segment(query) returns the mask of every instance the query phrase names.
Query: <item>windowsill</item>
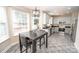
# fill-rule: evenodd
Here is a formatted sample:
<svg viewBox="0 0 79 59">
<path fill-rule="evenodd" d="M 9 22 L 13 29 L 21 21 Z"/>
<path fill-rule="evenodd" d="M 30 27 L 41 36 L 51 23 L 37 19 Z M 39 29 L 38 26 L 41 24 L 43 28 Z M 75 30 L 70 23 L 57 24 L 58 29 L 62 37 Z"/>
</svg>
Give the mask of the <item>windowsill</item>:
<svg viewBox="0 0 79 59">
<path fill-rule="evenodd" d="M 9 37 L 7 34 L 5 37 L 4 35 L 1 39 L 0 37 L 0 43 L 1 43 L 8 39 Z"/>
<path fill-rule="evenodd" d="M 13 36 L 18 36 L 20 34 L 18 33 L 27 32 L 25 31 L 21 31 L 23 32 L 14 33 Z"/>
</svg>

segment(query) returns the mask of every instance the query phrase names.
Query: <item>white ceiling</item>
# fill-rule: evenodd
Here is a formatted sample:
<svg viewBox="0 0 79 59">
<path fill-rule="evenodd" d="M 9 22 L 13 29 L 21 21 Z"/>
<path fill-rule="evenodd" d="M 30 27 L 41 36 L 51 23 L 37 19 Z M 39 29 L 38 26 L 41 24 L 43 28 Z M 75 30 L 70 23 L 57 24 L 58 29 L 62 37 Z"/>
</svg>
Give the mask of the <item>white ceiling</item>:
<svg viewBox="0 0 79 59">
<path fill-rule="evenodd" d="M 50 14 L 51 15 L 62 15 L 71 13 L 75 11 L 78 11 L 79 9 L 79 7 L 77 6 L 25 6 L 25 7 L 31 9 L 32 10 L 36 9 L 34 8 L 36 7 L 40 10 L 44 11 Z"/>
</svg>

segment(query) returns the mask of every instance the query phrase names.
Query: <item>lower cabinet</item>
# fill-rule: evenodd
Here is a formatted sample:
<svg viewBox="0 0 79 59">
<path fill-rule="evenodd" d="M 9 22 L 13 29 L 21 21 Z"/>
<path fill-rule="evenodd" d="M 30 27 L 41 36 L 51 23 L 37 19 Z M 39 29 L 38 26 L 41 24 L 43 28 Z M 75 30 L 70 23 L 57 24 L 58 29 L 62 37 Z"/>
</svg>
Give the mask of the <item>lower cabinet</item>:
<svg viewBox="0 0 79 59">
<path fill-rule="evenodd" d="M 71 28 L 65 28 L 65 33 L 71 35 Z"/>
</svg>

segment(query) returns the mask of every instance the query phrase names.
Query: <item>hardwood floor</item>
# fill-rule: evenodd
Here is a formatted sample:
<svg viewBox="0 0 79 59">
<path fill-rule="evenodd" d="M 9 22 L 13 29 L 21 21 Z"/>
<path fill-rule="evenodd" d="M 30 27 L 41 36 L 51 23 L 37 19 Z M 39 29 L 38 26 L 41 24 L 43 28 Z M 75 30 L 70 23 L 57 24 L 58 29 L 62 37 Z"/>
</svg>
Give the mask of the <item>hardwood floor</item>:
<svg viewBox="0 0 79 59">
<path fill-rule="evenodd" d="M 62 33 L 55 33 L 51 35 L 48 39 L 48 48 L 45 48 L 45 46 L 42 46 L 42 47 L 40 50 L 38 46 L 37 49 L 37 53 L 77 53 L 78 52 L 74 45 L 74 44 L 71 39 L 69 35 Z M 8 50 L 7 49 L 6 53 L 19 53 L 20 52 L 19 49 L 19 44 L 17 44 L 13 46 Z M 30 49 L 29 48 L 29 50 L 30 50 Z"/>
</svg>

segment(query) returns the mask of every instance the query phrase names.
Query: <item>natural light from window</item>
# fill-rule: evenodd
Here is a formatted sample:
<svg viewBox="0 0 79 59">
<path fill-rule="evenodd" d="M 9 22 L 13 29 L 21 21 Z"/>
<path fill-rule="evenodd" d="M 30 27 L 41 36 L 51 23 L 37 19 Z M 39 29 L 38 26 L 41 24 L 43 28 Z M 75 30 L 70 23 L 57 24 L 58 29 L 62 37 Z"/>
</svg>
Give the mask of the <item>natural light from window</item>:
<svg viewBox="0 0 79 59">
<path fill-rule="evenodd" d="M 8 28 L 7 23 L 6 12 L 4 7 L 0 7 L 0 42 L 4 41 L 4 39 L 5 41 L 7 36 L 8 38 Z"/>
<path fill-rule="evenodd" d="M 22 32 L 26 32 L 27 30 L 27 13 L 20 11 L 16 10 L 12 10 L 13 17 L 12 15 L 13 23 L 13 31 L 14 35 L 17 35 Z"/>
</svg>

